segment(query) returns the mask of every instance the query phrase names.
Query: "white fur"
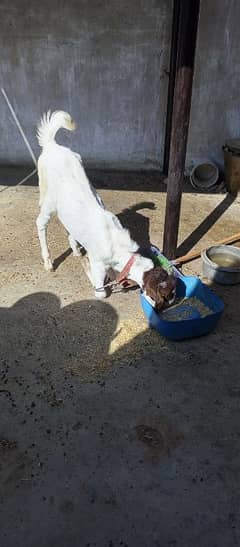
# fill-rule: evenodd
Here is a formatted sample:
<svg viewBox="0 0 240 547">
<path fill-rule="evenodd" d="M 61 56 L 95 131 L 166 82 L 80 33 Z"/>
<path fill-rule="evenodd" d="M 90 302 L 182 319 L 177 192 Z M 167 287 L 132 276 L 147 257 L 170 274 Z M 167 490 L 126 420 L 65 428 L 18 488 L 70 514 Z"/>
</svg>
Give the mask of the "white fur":
<svg viewBox="0 0 240 547">
<path fill-rule="evenodd" d="M 124 229 L 116 216 L 105 209 L 100 197 L 90 183 L 83 168 L 80 156 L 69 149 L 56 143 L 55 136 L 58 129 L 63 128 L 74 131 L 75 125 L 69 114 L 61 111 L 50 114 L 49 112 L 43 116 L 37 132 L 39 143 L 43 149 L 38 161 L 38 169 L 40 193 L 40 213 L 37 220 L 37 225 L 43 261 L 46 269 L 51 270 L 53 266 L 48 250 L 46 232 L 48 223 L 52 214 L 56 213 L 70 235 L 69 241 L 75 255 L 79 254 L 77 242 L 83 246 L 87 251 L 90 265 L 89 278 L 96 289 L 103 286 L 107 271 L 111 268 L 121 271 L 133 253 L 137 252 L 138 246 L 131 238 L 128 231 Z M 135 281 L 142 287 L 144 272 L 150 270 L 153 266 L 152 260 L 137 255 L 128 277 Z M 94 293 L 99 297 L 105 297 L 105 290 Z"/>
</svg>

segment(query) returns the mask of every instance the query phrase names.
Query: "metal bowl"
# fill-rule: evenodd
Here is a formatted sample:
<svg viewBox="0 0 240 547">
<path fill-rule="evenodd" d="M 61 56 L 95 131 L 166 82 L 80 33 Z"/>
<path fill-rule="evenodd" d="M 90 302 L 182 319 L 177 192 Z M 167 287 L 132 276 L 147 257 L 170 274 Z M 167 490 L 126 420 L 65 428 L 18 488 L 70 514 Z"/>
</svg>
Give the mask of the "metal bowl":
<svg viewBox="0 0 240 547">
<path fill-rule="evenodd" d="M 219 171 L 216 165 L 209 161 L 204 161 L 194 166 L 191 172 L 190 177 L 190 181 L 192 185 L 195 189 L 199 189 L 205 191 L 215 186 L 219 178 Z"/>
<path fill-rule="evenodd" d="M 221 245 L 217 246 L 213 246 L 206 250 L 202 252 L 201 256 L 202 258 L 202 271 L 204 276 L 213 281 L 220 284 L 230 285 L 240 283 L 240 248 L 234 246 Z"/>
</svg>

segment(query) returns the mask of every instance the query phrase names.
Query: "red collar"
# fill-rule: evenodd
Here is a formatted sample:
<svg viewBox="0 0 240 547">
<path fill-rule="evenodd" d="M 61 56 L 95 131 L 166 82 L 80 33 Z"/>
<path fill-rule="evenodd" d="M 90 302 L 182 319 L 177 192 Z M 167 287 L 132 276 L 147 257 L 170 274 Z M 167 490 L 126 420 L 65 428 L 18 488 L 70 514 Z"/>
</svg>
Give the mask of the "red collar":
<svg viewBox="0 0 240 547">
<path fill-rule="evenodd" d="M 138 253 L 134 253 L 127 262 L 121 272 L 119 272 L 116 278 L 117 283 L 123 285 L 126 289 L 126 287 L 131 286 L 136 284 L 135 282 L 129 279 L 127 279 L 127 277 L 132 266 L 135 260 Z"/>
</svg>

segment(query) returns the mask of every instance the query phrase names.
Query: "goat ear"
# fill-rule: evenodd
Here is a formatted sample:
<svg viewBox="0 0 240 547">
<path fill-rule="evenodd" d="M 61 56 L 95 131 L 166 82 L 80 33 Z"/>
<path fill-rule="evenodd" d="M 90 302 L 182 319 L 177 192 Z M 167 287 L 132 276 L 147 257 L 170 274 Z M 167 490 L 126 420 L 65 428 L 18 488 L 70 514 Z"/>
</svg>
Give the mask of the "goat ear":
<svg viewBox="0 0 240 547">
<path fill-rule="evenodd" d="M 161 310 L 164 304 L 164 299 L 161 294 L 162 293 L 157 292 L 156 299 L 156 301 L 155 306 L 158 311 Z"/>
</svg>

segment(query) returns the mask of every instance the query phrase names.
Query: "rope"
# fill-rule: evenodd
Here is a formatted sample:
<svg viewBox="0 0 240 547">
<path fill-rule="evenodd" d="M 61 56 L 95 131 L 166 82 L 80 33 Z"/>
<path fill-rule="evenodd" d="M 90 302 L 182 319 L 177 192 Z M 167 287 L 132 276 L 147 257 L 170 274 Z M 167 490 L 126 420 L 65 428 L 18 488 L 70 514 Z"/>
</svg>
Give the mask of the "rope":
<svg viewBox="0 0 240 547">
<path fill-rule="evenodd" d="M 37 161 L 33 151 L 29 143 L 20 123 L 7 95 L 6 91 L 2 88 L 1 87 L 1 92 L 5 100 L 12 115 L 16 125 L 25 143 L 36 168 L 19 182 L 15 185 L 13 186 L 18 186 L 24 183 L 36 173 L 37 173 Z M 9 186 L 6 187 L 0 190 L 0 192 L 6 191 L 11 187 Z"/>
<path fill-rule="evenodd" d="M 18 129 L 25 143 L 33 161 L 35 165 L 36 167 L 37 165 L 37 161 L 33 151 L 30 145 L 19 121 L 14 110 L 6 93 L 4 89 L 2 88 L 1 87 L 1 91 L 6 102 L 12 115 Z"/>
</svg>

